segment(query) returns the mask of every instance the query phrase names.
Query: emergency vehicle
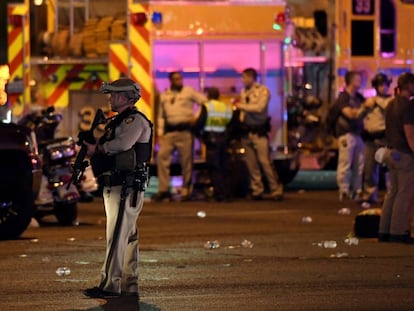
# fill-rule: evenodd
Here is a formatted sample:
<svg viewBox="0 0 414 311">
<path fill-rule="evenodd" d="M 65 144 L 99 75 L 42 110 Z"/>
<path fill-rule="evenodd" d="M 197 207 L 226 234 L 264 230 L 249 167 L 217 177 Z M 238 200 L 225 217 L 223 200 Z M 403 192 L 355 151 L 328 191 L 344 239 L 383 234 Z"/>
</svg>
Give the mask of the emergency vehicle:
<svg viewBox="0 0 414 311">
<path fill-rule="evenodd" d="M 137 107 L 155 121 L 157 95 L 168 86 L 168 71 L 177 70 L 183 73 L 185 84 L 202 91 L 206 87 L 217 86 L 229 104 L 238 97 L 241 87 L 241 71 L 248 66 L 258 69 L 261 82 L 268 86 L 272 94 L 269 110 L 272 116 L 271 144 L 274 150 L 286 142 L 283 124 L 285 119 L 284 102 L 284 88 L 283 47 L 285 38 L 284 29 L 274 29 L 275 18 L 285 12 L 286 4 L 283 0 L 269 0 L 247 1 L 243 0 L 178 2 L 168 1 L 139 2 L 135 1 L 117 2 L 101 0 L 66 0 L 60 1 L 36 1 L 39 5 L 26 1 L 22 4 L 8 4 L 9 59 L 10 72 L 9 95 L 14 118 L 19 118 L 35 105 L 46 106 L 54 105 L 64 116 L 60 130 L 62 135 L 73 136 L 81 129 L 87 129 L 97 108 L 102 108 L 109 113 L 106 97 L 97 91 L 102 81 L 113 80 L 125 75 L 140 82 L 144 94 Z M 83 40 L 80 55 L 79 49 L 73 46 L 82 29 L 84 39 L 90 35 L 90 24 L 96 22 L 94 43 L 96 48 L 92 53 L 89 40 Z M 112 37 L 115 24 L 124 22 L 124 36 Z M 104 34 L 96 30 L 108 21 L 112 22 Z M 196 148 L 196 156 L 202 160 L 203 150 L 201 145 Z M 40 34 L 42 38 L 41 49 L 35 41 Z M 42 29 L 39 25 L 44 20 L 48 21 Z M 281 156 L 287 157 L 285 148 Z M 38 47 L 36 56 L 33 47 Z M 33 34 L 34 27 L 38 30 Z"/>
<path fill-rule="evenodd" d="M 150 1 L 144 2 L 131 0 L 120 2 L 105 0 L 33 0 L 9 1 L 7 9 L 8 54 L 10 73 L 8 88 L 9 100 L 14 118 L 18 118 L 30 110 L 33 105 L 48 106 L 53 105 L 63 113 L 62 135 L 76 135 L 79 129 L 87 129 L 98 106 L 107 109 L 105 97 L 96 91 L 102 81 L 116 79 L 123 75 L 136 79 L 143 86 L 143 97 L 138 107 L 155 120 L 157 93 L 168 86 L 167 73 L 173 69 L 183 72 L 185 83 L 199 90 L 216 85 L 229 102 L 236 99 L 241 87 L 240 71 L 249 66 L 258 69 L 261 81 L 269 87 L 272 97 L 269 109 L 272 119 L 271 146 L 279 157 L 289 153 L 289 140 L 301 136 L 294 148 L 322 149 L 327 144 L 318 126 L 314 136 L 307 127 L 298 133 L 288 128 L 288 110 L 286 98 L 308 94 L 321 99 L 321 107 L 315 110 L 324 112 L 343 85 L 343 77 L 346 70 L 361 70 L 364 74 L 364 90 L 369 93 L 369 79 L 378 71 L 386 72 L 396 79 L 399 73 L 413 69 L 414 32 L 412 17 L 414 4 L 409 0 L 290 1 L 292 6 L 281 0 L 174 1 Z M 96 31 L 110 20 L 114 23 L 107 27 L 107 33 L 95 33 L 95 38 L 81 41 L 79 31 L 96 24 Z M 111 31 L 115 26 L 115 22 L 124 23 L 124 36 L 111 37 Z M 318 114 L 311 111 L 301 122 L 308 118 L 313 125 Z M 311 164 L 302 166 L 306 168 L 319 168 Z"/>
</svg>

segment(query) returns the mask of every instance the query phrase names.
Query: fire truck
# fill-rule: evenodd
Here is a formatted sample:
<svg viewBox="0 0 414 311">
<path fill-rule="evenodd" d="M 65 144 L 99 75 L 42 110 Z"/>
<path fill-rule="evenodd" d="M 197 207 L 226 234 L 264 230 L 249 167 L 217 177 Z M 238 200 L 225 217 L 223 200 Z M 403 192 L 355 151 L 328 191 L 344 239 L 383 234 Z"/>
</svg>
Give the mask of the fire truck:
<svg viewBox="0 0 414 311">
<path fill-rule="evenodd" d="M 282 0 L 267 0 L 247 1 L 243 0 L 174 2 L 170 1 L 155 1 L 143 2 L 131 0 L 117 3 L 104 0 L 70 0 L 54 1 L 24 1 L 18 4 L 13 3 L 8 6 L 8 49 L 10 73 L 9 85 L 9 100 L 14 118 L 19 118 L 36 106 L 47 107 L 52 105 L 62 113 L 63 119 L 60 134 L 67 136 L 75 136 L 79 130 L 88 129 L 98 107 L 110 114 L 106 97 L 97 92 L 102 81 L 117 79 L 122 76 L 127 76 L 140 82 L 144 94 L 137 107 L 156 122 L 157 95 L 168 86 L 168 72 L 175 70 L 181 71 L 187 84 L 201 91 L 210 86 L 217 86 L 229 105 L 236 100 L 241 89 L 241 71 L 248 66 L 258 69 L 260 81 L 269 87 L 272 97 L 269 108 L 272 118 L 271 144 L 274 156 L 288 161 L 290 156 L 285 148 L 278 147 L 286 145 L 284 97 L 284 75 L 283 48 L 285 40 L 283 25 L 279 28 L 275 27 L 276 18 L 285 15 L 286 2 Z M 196 144 L 196 162 L 203 161 L 203 144 Z"/>
</svg>

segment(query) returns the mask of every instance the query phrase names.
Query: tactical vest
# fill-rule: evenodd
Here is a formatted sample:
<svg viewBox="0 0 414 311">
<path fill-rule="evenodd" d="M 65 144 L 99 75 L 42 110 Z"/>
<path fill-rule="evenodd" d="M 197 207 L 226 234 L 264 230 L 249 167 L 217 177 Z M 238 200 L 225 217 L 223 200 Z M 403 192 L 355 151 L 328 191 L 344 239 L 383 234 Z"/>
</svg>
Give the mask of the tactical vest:
<svg viewBox="0 0 414 311">
<path fill-rule="evenodd" d="M 133 145 L 131 149 L 125 151 L 117 154 L 111 155 L 97 153 L 91 157 L 92 170 L 97 177 L 106 172 L 117 173 L 125 173 L 136 170 L 142 169 L 142 167 L 149 163 L 152 155 L 153 126 L 150 120 L 143 114 L 134 107 L 125 110 L 116 116 L 109 122 L 105 128 L 105 134 L 100 139 L 98 144 L 102 144 L 113 139 L 115 134 L 115 129 L 128 117 L 134 114 L 140 114 L 149 124 L 151 129 L 151 133 L 149 141 L 144 143 L 140 143 L 138 142 Z"/>
<path fill-rule="evenodd" d="M 226 125 L 229 123 L 232 116 L 232 111 L 230 107 L 224 103 L 217 100 L 211 100 L 206 104 L 207 112 L 207 118 L 206 123 L 204 129 L 205 132 L 224 132 L 226 129 Z"/>
</svg>

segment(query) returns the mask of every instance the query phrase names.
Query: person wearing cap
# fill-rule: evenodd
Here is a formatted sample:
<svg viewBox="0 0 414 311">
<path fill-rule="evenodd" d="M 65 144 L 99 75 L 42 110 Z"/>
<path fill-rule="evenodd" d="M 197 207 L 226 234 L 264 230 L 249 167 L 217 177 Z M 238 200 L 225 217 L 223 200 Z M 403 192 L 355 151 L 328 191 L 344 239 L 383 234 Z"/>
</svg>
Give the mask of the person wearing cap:
<svg viewBox="0 0 414 311">
<path fill-rule="evenodd" d="M 183 80 L 182 75 L 178 72 L 172 72 L 169 74 L 170 88 L 161 93 L 157 119 L 157 132 L 159 147 L 157 158 L 157 173 L 159 182 L 158 191 L 152 198 L 155 202 L 167 201 L 171 201 L 170 184 L 170 168 L 173 152 L 178 151 L 182 174 L 181 201 L 185 201 L 189 200 L 192 192 L 193 141 L 193 129 L 195 121 L 194 104 L 203 105 L 207 100 L 204 94 L 197 92 L 193 88 L 183 85 Z"/>
<path fill-rule="evenodd" d="M 392 79 L 389 79 L 384 73 L 379 73 L 374 76 L 371 82 L 373 88 L 375 88 L 376 96 L 368 98 L 364 104 L 365 109 L 364 113 L 362 137 L 364 141 L 364 176 L 362 198 L 362 208 L 368 208 L 373 203 L 377 203 L 378 199 L 379 170 L 380 168 L 379 163 L 375 161 L 375 154 L 378 149 L 385 145 L 385 110 L 392 97 L 388 92 Z"/>
<path fill-rule="evenodd" d="M 386 109 L 386 127 L 385 129 L 387 148 L 382 159 L 389 169 L 390 187 L 386 195 L 382 208 L 382 214 L 380 219 L 379 234 L 378 241 L 385 242 L 400 242 L 414 244 L 414 238 L 411 237 L 411 219 L 413 210 L 414 198 L 414 193 L 413 189 L 414 181 L 414 102 L 410 99 L 414 94 L 414 74 L 410 73 L 404 73 L 399 76 L 397 84 L 398 89 L 398 93 L 388 105 Z"/>
<path fill-rule="evenodd" d="M 94 173 L 103 189 L 103 197 L 107 222 L 106 227 L 106 238 L 107 244 L 106 255 L 101 272 L 101 280 L 99 285 L 85 290 L 83 295 L 93 298 L 112 298 L 124 295 L 139 297 L 138 286 L 138 236 L 137 219 L 143 207 L 145 189 L 148 183 L 148 165 L 151 157 L 152 143 L 152 125 L 145 115 L 138 111 L 134 104 L 141 98 L 141 90 L 139 85 L 130 79 L 123 78 L 110 83 L 104 83 L 101 88 L 101 92 L 108 94 L 112 110 L 117 113 L 107 124 L 103 135 L 96 143 L 84 142 L 87 147 Z"/>
<path fill-rule="evenodd" d="M 284 189 L 273 166 L 270 158 L 268 133 L 270 130 L 270 118 L 268 112 L 268 107 L 270 99 L 270 92 L 267 86 L 257 83 L 257 71 L 252 68 L 246 68 L 242 73 L 242 82 L 244 86 L 240 95 L 240 102 L 236 104 L 237 109 L 240 110 L 240 122 L 245 130 L 242 139 L 242 144 L 245 150 L 246 165 L 250 176 L 251 200 L 261 200 L 264 196 L 264 190 L 263 177 L 266 178 L 270 191 L 269 199 L 278 201 L 283 199 L 283 195 Z"/>
</svg>

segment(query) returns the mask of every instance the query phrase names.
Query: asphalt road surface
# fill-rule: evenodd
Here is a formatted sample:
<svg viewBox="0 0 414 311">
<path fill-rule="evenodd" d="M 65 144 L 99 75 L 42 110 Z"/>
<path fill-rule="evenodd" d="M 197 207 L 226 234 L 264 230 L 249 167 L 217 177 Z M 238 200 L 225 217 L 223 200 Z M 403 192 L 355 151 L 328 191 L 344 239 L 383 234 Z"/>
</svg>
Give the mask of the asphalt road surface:
<svg viewBox="0 0 414 311">
<path fill-rule="evenodd" d="M 81 290 L 97 285 L 105 249 L 105 219 L 101 200 L 97 197 L 93 203 L 82 203 L 79 207 L 80 227 L 59 227 L 51 216 L 48 220 L 49 224 L 36 228 L 30 227 L 19 240 L 0 241 L 0 311 L 17 310 L 104 310 L 119 311 L 138 310 L 145 311 L 256 310 L 414 310 L 414 246 L 388 243 L 379 243 L 374 239 L 360 239 L 359 244 L 350 246 L 344 243 L 345 237 L 352 231 L 354 217 L 361 210 L 354 202 L 338 203 L 335 191 L 293 191 L 287 193 L 284 202 L 238 200 L 230 203 L 187 202 L 183 203 L 146 203 L 138 222 L 140 229 L 140 288 L 141 300 L 139 304 L 132 298 L 102 299 L 85 299 Z M 322 240 L 333 240 L 337 242 L 337 248 L 327 249 L 317 246 Z M 205 242 L 216 240 L 221 245 L 215 249 L 204 249 Z M 60 267 L 69 267 L 70 275 L 58 276 L 55 271 Z M 352 215 L 339 215 L 338 210 L 343 207 L 351 207 Z M 311 216 L 312 222 L 303 223 L 301 218 Z M 205 212 L 204 219 L 196 214 L 201 211 Z"/>
</svg>

